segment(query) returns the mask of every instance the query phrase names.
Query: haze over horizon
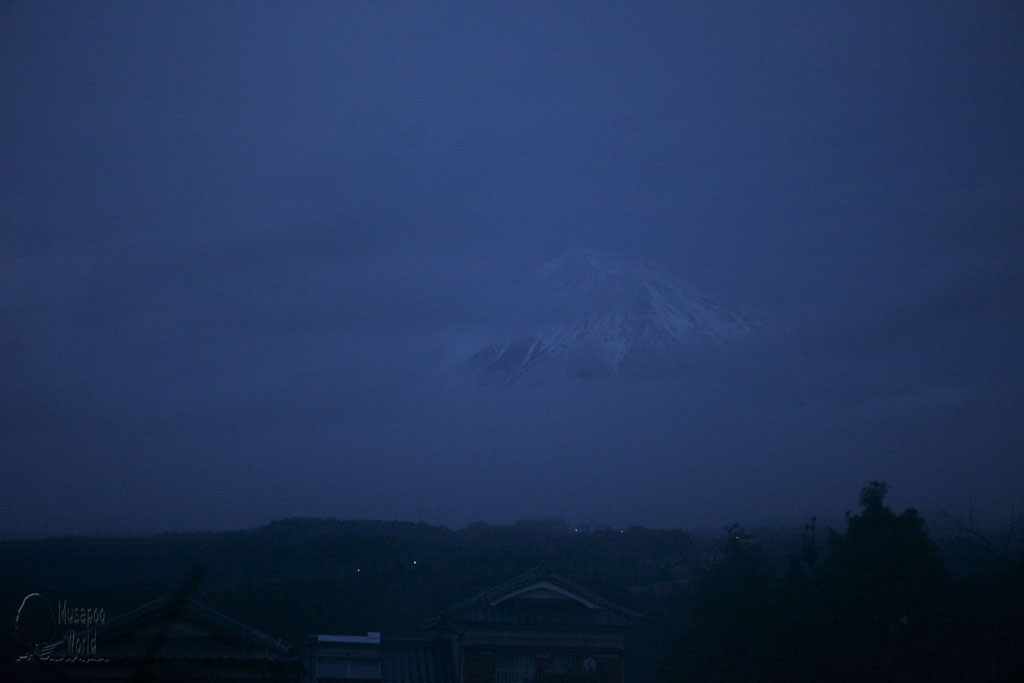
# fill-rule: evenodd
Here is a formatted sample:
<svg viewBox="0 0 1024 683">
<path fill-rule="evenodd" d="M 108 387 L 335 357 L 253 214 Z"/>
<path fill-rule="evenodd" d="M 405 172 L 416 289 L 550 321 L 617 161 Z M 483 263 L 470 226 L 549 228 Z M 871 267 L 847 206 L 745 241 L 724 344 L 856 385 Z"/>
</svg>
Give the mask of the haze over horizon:
<svg viewBox="0 0 1024 683">
<path fill-rule="evenodd" d="M 138 3 L 8 3 L 0 10 L 0 228 L 0 537 L 129 530 L 228 529 L 294 516 L 420 520 L 452 526 L 558 516 L 572 522 L 695 528 L 841 516 L 870 479 L 891 484 L 890 505 L 1005 519 L 1024 502 L 1024 14 L 1018 2 L 912 3 L 870 8 L 835 2 L 682 6 L 672 3 L 491 5 Z M 696 348 L 664 375 L 573 377 L 483 386 L 458 363 L 484 338 L 516 338 L 524 311 L 516 289 L 543 263 L 580 247 L 648 262 L 676 280 L 767 321 L 764 328 L 727 344 Z"/>
</svg>

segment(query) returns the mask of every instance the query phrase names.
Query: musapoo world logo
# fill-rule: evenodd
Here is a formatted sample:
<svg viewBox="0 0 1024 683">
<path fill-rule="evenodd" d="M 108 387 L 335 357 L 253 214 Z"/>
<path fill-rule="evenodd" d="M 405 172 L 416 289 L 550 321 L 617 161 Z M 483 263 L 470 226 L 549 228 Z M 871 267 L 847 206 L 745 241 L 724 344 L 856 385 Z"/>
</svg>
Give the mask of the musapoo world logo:
<svg viewBox="0 0 1024 683">
<path fill-rule="evenodd" d="M 37 652 L 46 644 L 61 644 L 65 646 L 46 653 L 51 656 L 86 657 L 98 657 L 98 643 L 97 628 L 106 622 L 105 608 L 77 606 L 65 600 L 58 600 L 55 607 L 42 593 L 34 592 L 25 596 L 19 606 L 15 619 L 15 635 L 18 642 Z"/>
</svg>

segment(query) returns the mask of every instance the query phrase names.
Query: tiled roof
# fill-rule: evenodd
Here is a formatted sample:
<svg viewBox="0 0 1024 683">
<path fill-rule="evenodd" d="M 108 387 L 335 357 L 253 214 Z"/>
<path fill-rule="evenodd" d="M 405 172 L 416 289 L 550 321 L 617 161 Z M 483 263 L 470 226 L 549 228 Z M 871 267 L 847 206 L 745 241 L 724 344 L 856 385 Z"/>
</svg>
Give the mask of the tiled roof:
<svg viewBox="0 0 1024 683">
<path fill-rule="evenodd" d="M 494 624 L 527 624 L 574 627 L 583 625 L 590 626 L 626 626 L 641 618 L 639 614 L 609 602 L 584 588 L 556 574 L 534 570 L 509 580 L 457 604 L 429 623 L 428 627 L 444 621 L 452 621 Z M 540 604 L 527 608 L 500 599 L 537 584 L 550 584 L 594 606 L 586 609 L 577 603 L 571 606 L 559 605 L 560 601 L 549 604 Z"/>
<path fill-rule="evenodd" d="M 96 657 L 112 660 L 117 659 L 170 659 L 231 661 L 288 660 L 289 649 L 278 640 L 225 615 L 177 591 L 172 592 L 93 628 L 97 644 Z M 185 638 L 159 633 L 143 635 L 139 633 L 149 626 L 164 621 L 181 621 L 197 625 L 212 634 L 207 638 Z M 52 660 L 67 657 L 67 639 L 65 638 L 44 647 L 40 654 Z M 76 636 L 89 638 L 89 632 L 79 632 Z"/>
<path fill-rule="evenodd" d="M 455 683 L 454 669 L 451 657 L 451 652 L 447 643 L 423 639 L 401 638 L 386 638 L 381 644 L 382 683 Z"/>
</svg>

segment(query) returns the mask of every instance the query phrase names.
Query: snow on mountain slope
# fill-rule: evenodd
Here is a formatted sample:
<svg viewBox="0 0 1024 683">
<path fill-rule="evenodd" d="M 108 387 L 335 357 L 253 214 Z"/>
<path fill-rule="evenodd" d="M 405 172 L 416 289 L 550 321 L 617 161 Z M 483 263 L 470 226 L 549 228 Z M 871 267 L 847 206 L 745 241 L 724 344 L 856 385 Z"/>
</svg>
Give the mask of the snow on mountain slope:
<svg viewBox="0 0 1024 683">
<path fill-rule="evenodd" d="M 754 316 L 736 309 L 679 282 L 665 272 L 643 262 L 589 249 L 576 249 L 543 264 L 525 284 L 522 291 L 523 317 L 511 336 L 479 345 L 470 356 L 471 369 L 486 381 L 513 382 L 525 375 L 538 376 L 553 372 L 575 376 L 590 376 L 629 371 L 658 374 L 681 366 L 692 351 L 708 344 L 719 345 L 748 335 L 760 324 Z"/>
</svg>

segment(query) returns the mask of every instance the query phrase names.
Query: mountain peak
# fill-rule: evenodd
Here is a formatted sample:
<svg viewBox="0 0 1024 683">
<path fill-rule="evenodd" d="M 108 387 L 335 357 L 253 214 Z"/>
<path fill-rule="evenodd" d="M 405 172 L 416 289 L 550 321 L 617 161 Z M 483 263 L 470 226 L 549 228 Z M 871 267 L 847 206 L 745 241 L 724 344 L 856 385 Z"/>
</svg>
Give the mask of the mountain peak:
<svg viewBox="0 0 1024 683">
<path fill-rule="evenodd" d="M 632 370 L 654 375 L 679 368 L 696 348 L 709 344 L 721 344 L 750 334 L 758 324 L 755 318 L 680 282 L 667 273 L 640 260 L 579 247 L 542 264 L 526 282 L 521 293 L 523 308 L 529 312 L 511 337 L 483 345 L 471 355 L 471 366 L 483 378 L 512 382 L 527 374 L 536 376 L 554 372 L 576 376 L 604 375 Z"/>
<path fill-rule="evenodd" d="M 547 284 L 556 284 L 560 281 L 572 281 L 591 282 L 621 275 L 624 271 L 639 264 L 636 259 L 627 259 L 617 254 L 599 251 L 589 248 L 576 248 L 560 256 L 545 262 L 536 271 L 533 279 L 543 281 L 555 280 Z"/>
</svg>

